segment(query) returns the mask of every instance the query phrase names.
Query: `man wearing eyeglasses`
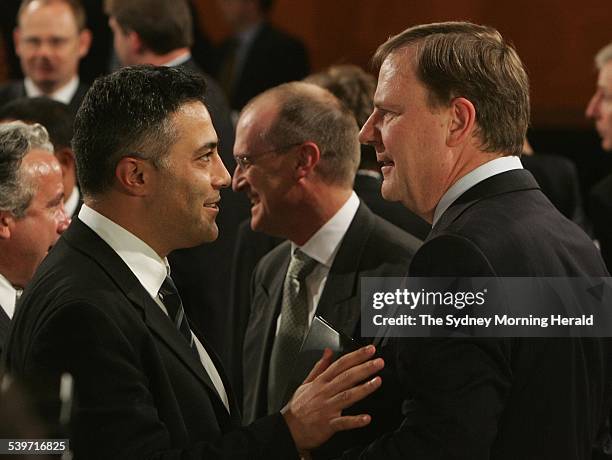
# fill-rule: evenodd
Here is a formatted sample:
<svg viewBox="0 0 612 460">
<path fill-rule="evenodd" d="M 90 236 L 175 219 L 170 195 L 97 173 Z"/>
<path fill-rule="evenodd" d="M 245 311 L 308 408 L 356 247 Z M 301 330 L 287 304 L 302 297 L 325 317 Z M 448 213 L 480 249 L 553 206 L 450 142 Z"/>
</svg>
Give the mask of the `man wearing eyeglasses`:
<svg viewBox="0 0 612 460">
<path fill-rule="evenodd" d="M 300 346 L 316 315 L 321 316 L 336 329 L 356 339 L 360 339 L 360 278 L 366 276 L 402 276 L 421 241 L 371 213 L 352 190 L 360 156 L 357 124 L 352 114 L 328 91 L 312 84 L 293 82 L 271 89 L 256 98 L 245 107 L 238 122 L 234 154 L 237 164 L 233 180 L 233 190 L 245 192 L 251 203 L 251 229 L 289 240 L 273 250 L 261 260 L 253 276 L 251 294 L 251 315 L 244 340 L 243 359 L 244 413 L 245 423 L 281 408 L 293 390 L 294 365 Z M 373 416 L 373 430 L 397 421 L 401 404 L 387 405 L 384 416 L 376 417 L 372 402 L 367 409 Z M 392 387 L 390 381 L 383 377 L 386 389 Z M 361 439 L 368 434 L 355 432 Z"/>
<path fill-rule="evenodd" d="M 16 53 L 19 57 L 22 70 L 25 76 L 24 80 L 9 83 L 0 89 L 0 106 L 14 99 L 25 97 L 45 96 L 68 105 L 73 113 L 76 112 L 87 90 L 87 86 L 80 82 L 78 74 L 79 61 L 88 53 L 92 38 L 91 33 L 86 27 L 85 11 L 79 0 L 23 0 L 18 13 L 18 25 L 14 33 Z"/>
</svg>

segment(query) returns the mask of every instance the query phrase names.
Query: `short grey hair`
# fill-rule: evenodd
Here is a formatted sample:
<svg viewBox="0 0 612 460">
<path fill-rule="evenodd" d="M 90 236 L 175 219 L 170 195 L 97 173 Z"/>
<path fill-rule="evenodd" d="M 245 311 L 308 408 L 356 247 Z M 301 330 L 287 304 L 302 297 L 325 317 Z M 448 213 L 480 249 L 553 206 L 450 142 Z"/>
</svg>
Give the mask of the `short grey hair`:
<svg viewBox="0 0 612 460">
<path fill-rule="evenodd" d="M 321 158 L 314 171 L 327 183 L 352 188 L 360 157 L 359 130 L 355 118 L 350 110 L 335 96 L 328 90 L 310 83 L 298 82 L 289 82 L 268 90 L 255 98 L 243 109 L 243 113 L 262 99 L 273 97 L 279 108 L 276 118 L 264 133 L 260 137 L 278 149 L 311 141 L 320 148 Z"/>
<path fill-rule="evenodd" d="M 597 69 L 602 70 L 600 69 L 610 61 L 612 61 L 612 42 L 599 50 L 594 58 Z"/>
<path fill-rule="evenodd" d="M 0 210 L 11 212 L 17 218 L 23 217 L 36 191 L 36 187 L 24 175 L 21 166 L 24 157 L 33 149 L 39 149 L 47 151 L 52 155 L 54 150 L 46 130 L 41 124 L 27 124 L 21 121 L 0 124 Z"/>
</svg>

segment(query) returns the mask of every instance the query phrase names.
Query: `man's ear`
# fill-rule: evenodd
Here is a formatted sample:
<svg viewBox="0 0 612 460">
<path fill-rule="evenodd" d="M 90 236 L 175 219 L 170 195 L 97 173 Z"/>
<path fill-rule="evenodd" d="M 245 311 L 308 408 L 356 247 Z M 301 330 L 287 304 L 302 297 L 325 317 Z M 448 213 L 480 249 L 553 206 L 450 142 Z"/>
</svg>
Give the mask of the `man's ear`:
<svg viewBox="0 0 612 460">
<path fill-rule="evenodd" d="M 140 35 L 134 31 L 130 30 L 126 32 L 127 42 L 130 48 L 131 52 L 135 55 L 141 55 L 145 52 L 147 48 L 146 48 L 142 39 Z"/>
<path fill-rule="evenodd" d="M 447 134 L 447 146 L 451 147 L 455 147 L 464 143 L 470 140 L 473 134 L 476 124 L 476 111 L 474 105 L 467 99 L 459 97 L 453 99 L 450 104 L 450 117 L 449 126 Z"/>
<path fill-rule="evenodd" d="M 13 226 L 15 219 L 14 215 L 9 211 L 0 211 L 0 240 L 5 240 L 10 239 Z"/>
<path fill-rule="evenodd" d="M 115 174 L 117 181 L 117 185 L 122 192 L 132 196 L 146 196 L 149 192 L 151 184 L 153 171 L 155 170 L 154 166 L 148 161 L 140 158 L 127 156 L 120 159 L 116 167 Z"/>
<path fill-rule="evenodd" d="M 320 161 L 321 153 L 318 145 L 310 141 L 302 144 L 298 147 L 298 152 L 296 170 L 296 177 L 298 180 L 311 174 L 317 163 Z"/>
<path fill-rule="evenodd" d="M 19 27 L 15 27 L 13 30 L 13 37 L 15 53 L 19 56 L 20 54 L 20 31 Z"/>
<path fill-rule="evenodd" d="M 88 29 L 83 29 L 79 34 L 79 57 L 81 58 L 85 57 L 88 53 L 92 42 L 92 32 Z"/>
</svg>

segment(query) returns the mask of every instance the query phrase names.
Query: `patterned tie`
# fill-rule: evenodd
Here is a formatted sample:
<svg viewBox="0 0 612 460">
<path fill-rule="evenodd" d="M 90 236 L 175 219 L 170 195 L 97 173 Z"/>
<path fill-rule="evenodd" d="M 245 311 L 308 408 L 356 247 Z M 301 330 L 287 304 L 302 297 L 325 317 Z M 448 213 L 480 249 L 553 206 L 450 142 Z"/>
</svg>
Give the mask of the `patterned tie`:
<svg viewBox="0 0 612 460">
<path fill-rule="evenodd" d="M 199 355 L 192 335 L 179 293 L 172 279 L 167 275 L 159 291 L 159 296 L 162 302 L 167 309 L 169 318 L 171 319 L 176 327 L 187 341 L 192 350 L 199 359 Z"/>
<path fill-rule="evenodd" d="M 311 258 L 298 249 L 293 254 L 284 282 L 280 326 L 272 349 L 268 379 L 268 406 L 269 412 L 275 412 L 281 409 L 284 403 L 285 393 L 291 377 L 294 364 L 308 329 L 308 307 L 305 280 L 317 265 L 317 261 Z"/>
</svg>

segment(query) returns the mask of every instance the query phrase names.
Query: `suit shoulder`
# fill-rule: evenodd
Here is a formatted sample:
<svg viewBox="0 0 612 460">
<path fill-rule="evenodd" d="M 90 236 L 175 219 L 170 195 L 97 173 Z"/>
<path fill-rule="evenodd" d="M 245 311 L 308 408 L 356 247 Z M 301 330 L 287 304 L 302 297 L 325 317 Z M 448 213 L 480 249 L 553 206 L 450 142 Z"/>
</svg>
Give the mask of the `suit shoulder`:
<svg viewBox="0 0 612 460">
<path fill-rule="evenodd" d="M 391 253 L 397 252 L 412 257 L 422 244 L 422 240 L 407 232 L 384 219 L 374 214 L 374 224 L 372 232 L 370 236 L 371 243 L 379 246 L 382 252 Z"/>
<path fill-rule="evenodd" d="M 448 233 L 439 235 L 425 242 L 413 258 L 409 272 L 410 276 L 496 276 L 495 271 L 481 248 L 466 236 Z"/>
</svg>

